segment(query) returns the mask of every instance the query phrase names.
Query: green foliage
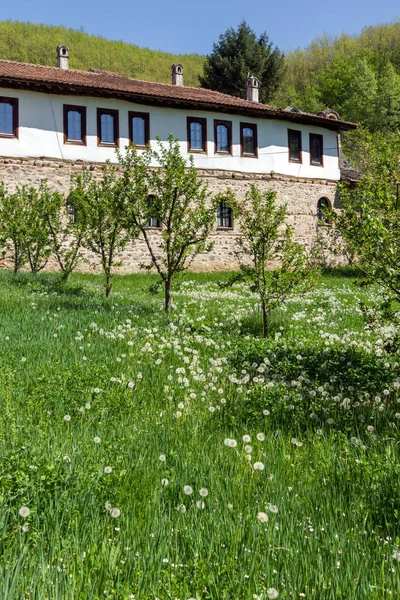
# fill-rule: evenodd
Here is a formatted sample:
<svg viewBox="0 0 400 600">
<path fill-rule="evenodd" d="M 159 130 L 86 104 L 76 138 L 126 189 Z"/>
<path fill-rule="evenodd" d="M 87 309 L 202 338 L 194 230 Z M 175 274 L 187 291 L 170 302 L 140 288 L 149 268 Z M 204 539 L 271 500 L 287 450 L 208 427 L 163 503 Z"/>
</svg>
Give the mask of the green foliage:
<svg viewBox="0 0 400 600">
<path fill-rule="evenodd" d="M 125 154 L 118 153 L 120 166 L 124 169 L 124 190 L 126 197 L 128 218 L 134 228 L 141 231 L 150 254 L 151 261 L 147 268 L 154 267 L 165 284 L 165 308 L 168 313 L 170 309 L 170 291 L 173 278 L 185 270 L 196 255 L 210 249 L 211 245 L 207 239 L 215 224 L 215 200 L 210 204 L 206 186 L 198 175 L 191 156 L 188 164 L 180 153 L 179 141 L 170 135 L 166 146 L 158 139 L 158 151 L 147 147 L 145 151 L 139 153 L 134 146 L 127 149 Z M 153 237 L 148 226 L 151 217 L 156 217 L 161 226 L 161 236 Z M 153 161 L 159 168 L 149 167 Z"/>
<path fill-rule="evenodd" d="M 21 193 L 10 194 L 7 192 L 3 182 L 0 182 L 0 245 L 3 249 L 2 253 L 4 257 L 8 252 L 12 252 L 13 264 L 13 270 L 16 274 L 26 261 L 27 257 L 25 242 L 25 207 L 22 202 L 23 197 Z"/>
<path fill-rule="evenodd" d="M 365 28 L 359 37 L 344 34 L 338 38 L 323 36 L 313 41 L 311 45 L 303 50 L 299 49 L 287 55 L 285 63 L 286 68 L 282 85 L 273 100 L 280 105 L 290 104 L 309 112 L 317 112 L 328 106 L 338 111 L 341 118 L 360 123 L 371 132 L 398 130 L 400 125 L 400 21 L 392 24 L 382 25 Z"/>
<path fill-rule="evenodd" d="M 399 143 L 388 146 L 385 138 L 378 139 L 369 137 L 367 172 L 355 188 L 350 188 L 344 183 L 338 184 L 338 189 L 342 211 L 330 214 L 335 225 L 333 235 L 340 251 L 345 253 L 351 264 L 361 270 L 370 282 L 378 283 L 395 301 L 400 302 L 400 190 Z"/>
<path fill-rule="evenodd" d="M 271 311 L 278 306 L 291 295 L 309 289 L 312 285 L 315 268 L 308 253 L 303 245 L 293 240 L 294 228 L 286 224 L 286 205 L 276 206 L 276 192 L 268 190 L 262 194 L 253 183 L 242 202 L 231 197 L 229 201 L 237 218 L 242 236 L 238 238 L 238 255 L 241 270 L 249 281 L 252 289 L 259 296 L 262 308 L 263 318 L 263 331 L 264 337 L 268 337 L 268 321 Z"/>
<path fill-rule="evenodd" d="M 257 77 L 261 82 L 260 100 L 265 103 L 269 102 L 279 86 L 284 70 L 284 57 L 277 47 L 273 47 L 266 32 L 258 37 L 246 22 L 242 20 L 237 30 L 230 28 L 219 37 L 219 41 L 213 45 L 213 52 L 207 56 L 204 66 L 204 72 L 200 79 L 200 86 L 242 98 L 245 94 L 247 77 L 251 74 Z"/>
<path fill-rule="evenodd" d="M 95 178 L 91 172 L 84 169 L 73 177 L 73 181 L 69 199 L 73 206 L 77 208 L 77 214 L 79 218 L 79 222 L 85 225 L 81 231 L 82 245 L 98 255 L 106 278 L 105 290 L 108 297 L 112 288 L 112 268 L 120 263 L 116 260 L 117 254 L 125 248 L 128 242 L 138 234 L 133 226 L 128 229 L 125 214 L 125 199 L 123 183 L 114 165 L 107 164 L 103 167 L 101 177 Z"/>
<path fill-rule="evenodd" d="M 167 83 L 171 83 L 171 64 L 181 62 L 184 67 L 185 85 L 198 86 L 198 78 L 203 66 L 204 57 L 195 54 L 185 55 L 175 55 L 136 46 L 119 41 L 111 41 L 98 36 L 87 35 L 83 30 L 68 29 L 61 26 L 52 26 L 14 21 L 1 21 L 0 26 L 0 57 L 4 59 L 42 64 L 52 66 L 56 66 L 56 47 L 62 43 L 70 47 L 70 66 L 74 69 L 88 70 L 94 68 L 115 72 L 129 77 Z"/>
<path fill-rule="evenodd" d="M 23 264 L 28 261 L 32 272 L 36 274 L 46 266 L 54 249 L 53 242 L 53 236 L 58 236 L 59 215 L 63 201 L 62 195 L 50 190 L 46 180 L 42 180 L 38 189 L 27 186 L 18 187 L 13 194 L 8 194 L 2 185 L 0 189 L 0 232 L 1 244 L 4 249 L 4 255 L 8 250 L 12 252 L 14 267 L 15 274 Z M 49 223 L 53 224 L 53 232 L 49 227 Z"/>
</svg>

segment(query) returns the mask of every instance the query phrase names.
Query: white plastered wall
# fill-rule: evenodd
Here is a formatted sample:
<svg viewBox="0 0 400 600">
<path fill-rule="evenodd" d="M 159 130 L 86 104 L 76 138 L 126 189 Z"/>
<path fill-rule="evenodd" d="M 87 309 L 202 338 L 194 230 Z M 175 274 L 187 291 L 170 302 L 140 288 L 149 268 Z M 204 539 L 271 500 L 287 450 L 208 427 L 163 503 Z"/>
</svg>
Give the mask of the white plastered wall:
<svg viewBox="0 0 400 600">
<path fill-rule="evenodd" d="M 48 94 L 36 92 L 0 88 L 0 95 L 19 99 L 19 139 L 0 138 L 0 156 L 20 158 L 37 157 L 95 162 L 116 161 L 115 149 L 97 146 L 97 108 L 114 109 L 119 110 L 120 149 L 128 145 L 128 111 L 148 112 L 150 116 L 150 137 L 154 145 L 156 135 L 165 141 L 169 133 L 180 140 L 182 154 L 187 158 L 187 116 L 197 116 L 207 119 L 207 154 L 193 154 L 195 166 L 202 169 L 217 169 L 251 173 L 274 173 L 305 178 L 339 180 L 337 133 L 321 127 L 271 119 L 259 119 L 208 111 L 200 111 L 147 106 L 126 101 L 82 96 Z M 87 146 L 64 144 L 63 119 L 63 104 L 85 106 L 87 110 Z M 228 120 L 232 122 L 232 156 L 217 155 L 214 151 L 214 119 Z M 257 124 L 258 138 L 258 158 L 240 157 L 240 122 Z M 302 131 L 302 164 L 290 163 L 288 159 L 288 128 Z M 322 166 L 310 166 L 309 133 L 323 134 L 324 162 Z"/>
</svg>

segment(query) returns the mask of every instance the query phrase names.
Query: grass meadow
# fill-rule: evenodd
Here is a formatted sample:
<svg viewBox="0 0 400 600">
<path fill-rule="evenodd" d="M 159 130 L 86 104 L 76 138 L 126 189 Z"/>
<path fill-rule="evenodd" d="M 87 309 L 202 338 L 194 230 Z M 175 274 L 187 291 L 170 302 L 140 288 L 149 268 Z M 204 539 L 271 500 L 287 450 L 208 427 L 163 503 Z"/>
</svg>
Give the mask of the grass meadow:
<svg viewBox="0 0 400 600">
<path fill-rule="evenodd" d="M 373 303 L 379 290 L 357 287 L 351 277 L 325 275 L 313 291 L 285 303 L 273 316 L 270 340 L 258 338 L 262 324 L 255 297 L 241 283 L 222 291 L 216 283 L 223 275 L 188 275 L 179 280 L 173 294 L 173 310 L 169 321 L 163 311 L 163 297 L 148 294 L 148 287 L 157 280 L 151 275 L 116 277 L 113 294 L 104 298 L 102 277 L 73 275 L 67 287 L 59 288 L 56 275 L 13 275 L 0 272 L 0 598 L 7 600 L 249 600 L 253 599 L 378 600 L 400 597 L 400 472 L 399 449 L 400 407 L 400 358 L 395 329 L 389 326 L 371 330 L 365 326 L 358 302 Z"/>
</svg>

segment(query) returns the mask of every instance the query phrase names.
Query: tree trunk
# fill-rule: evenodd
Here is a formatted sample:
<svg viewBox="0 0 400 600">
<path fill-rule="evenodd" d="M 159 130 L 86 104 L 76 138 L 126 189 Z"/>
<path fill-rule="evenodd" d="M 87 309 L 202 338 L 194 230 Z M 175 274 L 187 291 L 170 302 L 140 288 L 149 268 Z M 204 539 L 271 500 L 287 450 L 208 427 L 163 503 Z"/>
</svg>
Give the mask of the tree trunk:
<svg viewBox="0 0 400 600">
<path fill-rule="evenodd" d="M 111 275 L 108 273 L 106 273 L 106 297 L 108 297 L 111 291 L 112 287 Z"/>
<path fill-rule="evenodd" d="M 266 302 L 262 302 L 263 320 L 263 337 L 266 338 L 268 337 L 269 329 L 268 316 L 269 318 L 268 311 L 267 307 L 265 303 Z"/>
<path fill-rule="evenodd" d="M 170 290 L 171 286 L 171 281 L 169 278 L 165 280 L 165 310 L 168 314 L 170 312 L 171 306 Z"/>
</svg>

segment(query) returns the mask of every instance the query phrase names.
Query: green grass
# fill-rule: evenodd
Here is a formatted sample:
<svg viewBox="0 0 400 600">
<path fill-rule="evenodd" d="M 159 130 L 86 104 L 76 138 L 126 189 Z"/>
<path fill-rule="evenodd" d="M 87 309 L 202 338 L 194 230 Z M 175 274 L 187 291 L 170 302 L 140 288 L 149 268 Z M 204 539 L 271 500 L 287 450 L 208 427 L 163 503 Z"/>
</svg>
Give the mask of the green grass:
<svg viewBox="0 0 400 600">
<path fill-rule="evenodd" d="M 174 310 L 169 321 L 162 311 L 162 297 L 147 293 L 156 278 L 149 275 L 116 277 L 113 295 L 104 299 L 102 277 L 74 275 L 66 288 L 59 288 L 55 275 L 28 276 L 0 272 L 0 597 L 9 600 L 170 599 L 265 600 L 275 587 L 279 598 L 296 598 L 377 600 L 400 597 L 399 563 L 394 553 L 399 550 L 400 478 L 399 444 L 400 400 L 399 356 L 394 329 L 389 327 L 367 331 L 357 301 L 374 302 L 379 292 L 358 288 L 348 276 L 326 275 L 314 292 L 286 303 L 273 315 L 271 339 L 260 340 L 261 320 L 255 298 L 241 284 L 222 292 L 215 283 L 225 275 L 188 275 L 179 282 L 173 295 Z M 113 518 L 105 503 L 120 510 L 120 516 Z M 28 518 L 18 515 L 23 505 L 31 509 Z M 259 512 L 268 514 L 268 522 L 258 520 Z M 265 469 L 253 469 L 259 461 Z M 185 495 L 184 486 L 194 489 Z"/>
</svg>

